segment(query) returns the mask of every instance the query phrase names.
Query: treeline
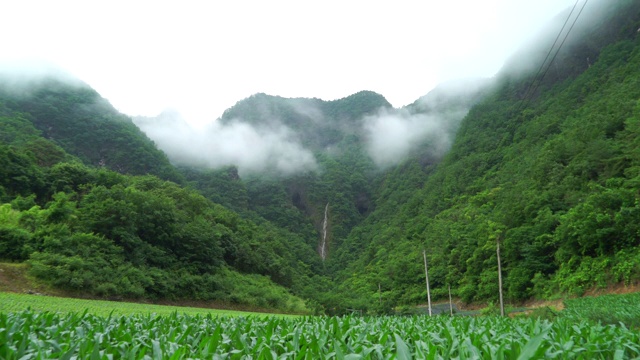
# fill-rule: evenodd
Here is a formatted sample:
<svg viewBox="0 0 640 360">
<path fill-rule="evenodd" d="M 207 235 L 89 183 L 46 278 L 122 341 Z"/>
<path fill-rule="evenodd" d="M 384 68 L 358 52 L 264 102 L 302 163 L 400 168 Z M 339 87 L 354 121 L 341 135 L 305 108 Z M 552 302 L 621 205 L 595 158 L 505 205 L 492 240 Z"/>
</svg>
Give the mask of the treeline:
<svg viewBox="0 0 640 360">
<path fill-rule="evenodd" d="M 57 287 L 79 293 L 111 298 L 130 298 L 219 300 L 225 302 L 298 311 L 305 307 L 281 288 L 275 287 L 270 279 L 286 287 L 302 286 L 297 262 L 295 244 L 287 243 L 277 231 L 242 220 L 235 214 L 210 202 L 195 192 L 151 176 L 127 177 L 105 170 L 91 170 L 77 163 L 59 163 L 46 172 L 44 176 L 54 176 L 56 180 L 50 200 L 39 206 L 33 194 L 26 197 L 19 196 L 0 208 L 0 253 L 4 260 L 27 261 L 31 264 L 31 274 Z M 232 270 L 265 276 L 261 277 L 235 274 Z"/>
</svg>

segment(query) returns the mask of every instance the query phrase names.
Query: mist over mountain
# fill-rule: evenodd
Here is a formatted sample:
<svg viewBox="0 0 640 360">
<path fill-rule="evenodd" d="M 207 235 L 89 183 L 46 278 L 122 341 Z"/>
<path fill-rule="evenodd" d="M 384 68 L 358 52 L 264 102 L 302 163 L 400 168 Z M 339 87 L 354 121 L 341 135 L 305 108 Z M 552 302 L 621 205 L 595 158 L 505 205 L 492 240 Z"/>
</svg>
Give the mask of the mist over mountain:
<svg viewBox="0 0 640 360">
<path fill-rule="evenodd" d="M 613 41 L 631 36 L 637 32 L 638 26 L 631 20 L 636 14 L 632 12 L 620 11 L 620 9 L 629 8 L 631 1 L 619 1 L 594 0 L 577 2 L 574 7 L 568 8 L 551 19 L 542 31 L 523 43 L 519 50 L 507 60 L 498 75 L 503 79 L 517 79 L 521 80 L 523 76 L 545 75 L 544 80 L 538 80 L 544 82 L 547 86 L 570 77 L 574 77 L 594 64 L 601 50 Z"/>
<path fill-rule="evenodd" d="M 216 169 L 234 165 L 242 175 L 266 172 L 287 176 L 298 172 L 313 171 L 318 168 L 312 153 L 302 147 L 291 130 L 277 121 L 272 121 L 271 125 L 253 126 L 240 120 L 227 125 L 215 121 L 201 130 L 190 127 L 177 112 L 166 112 L 155 118 L 134 117 L 133 121 L 164 151 L 175 164 Z"/>
<path fill-rule="evenodd" d="M 452 135 L 447 128 L 451 125 L 447 120 L 455 120 L 442 117 L 437 114 L 433 115 L 421 114 L 412 114 L 406 109 L 393 110 L 381 109 L 377 114 L 363 118 L 364 128 L 367 135 L 367 150 L 368 154 L 379 168 L 386 168 L 395 165 L 408 157 L 411 151 L 425 142 L 429 143 L 433 158 L 440 158 L 450 147 Z M 455 114 L 450 114 L 459 122 L 466 114 L 465 110 Z"/>
<path fill-rule="evenodd" d="M 16 96 L 28 96 L 28 94 L 37 88 L 37 84 L 41 83 L 46 79 L 54 79 L 61 82 L 78 87 L 88 87 L 88 85 L 80 79 L 74 76 L 67 71 L 52 63 L 36 59 L 25 59 L 21 60 L 0 60 L 0 79 L 5 89 L 9 89 Z"/>
<path fill-rule="evenodd" d="M 440 158 L 449 147 L 458 124 L 478 98 L 480 91 L 486 87 L 487 81 L 474 80 L 460 81 L 440 86 L 407 108 L 395 109 L 380 95 L 372 92 L 362 92 L 342 99 L 331 101 L 302 98 L 285 98 L 263 94 L 257 94 L 240 101 L 224 113 L 221 118 L 198 130 L 193 129 L 175 112 L 166 112 L 155 118 L 133 117 L 134 121 L 169 157 L 175 164 L 197 166 L 217 169 L 229 166 L 236 166 L 241 176 L 265 172 L 288 176 L 293 174 L 319 170 L 314 153 L 335 153 L 337 144 L 352 135 L 353 141 L 364 143 L 370 158 L 382 169 L 402 161 L 419 146 L 428 143 L 434 158 Z"/>
<path fill-rule="evenodd" d="M 381 109 L 374 115 L 364 116 L 363 121 L 363 126 L 366 133 L 366 144 L 369 155 L 380 168 L 386 168 L 397 164 L 408 158 L 411 153 L 421 146 L 431 159 L 440 159 L 449 149 L 459 125 L 470 109 L 481 100 L 483 95 L 487 93 L 493 79 L 460 79 L 441 84 L 413 103 L 401 109 L 393 109 L 385 108 Z"/>
<path fill-rule="evenodd" d="M 85 83 L 54 66 L 38 62 L 0 68 L 0 102 L 7 110 L 24 113 L 43 136 L 88 164 L 107 168 L 129 174 L 153 174 L 166 179 L 181 182 L 181 176 L 168 161 L 166 155 L 157 149 L 147 136 L 134 125 L 129 117 L 120 113 L 105 99 Z"/>
</svg>

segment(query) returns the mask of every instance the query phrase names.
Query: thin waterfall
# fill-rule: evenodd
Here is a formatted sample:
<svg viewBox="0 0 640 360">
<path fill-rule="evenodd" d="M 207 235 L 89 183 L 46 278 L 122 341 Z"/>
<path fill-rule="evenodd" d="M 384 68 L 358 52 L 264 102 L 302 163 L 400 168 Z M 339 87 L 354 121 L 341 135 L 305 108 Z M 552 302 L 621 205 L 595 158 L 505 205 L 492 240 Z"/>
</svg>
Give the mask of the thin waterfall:
<svg viewBox="0 0 640 360">
<path fill-rule="evenodd" d="M 323 224 L 322 225 L 322 239 L 320 249 L 320 255 L 323 261 L 326 259 L 327 251 L 327 242 L 326 244 L 327 238 L 328 217 L 328 213 L 329 203 L 327 203 L 325 208 Z"/>
</svg>

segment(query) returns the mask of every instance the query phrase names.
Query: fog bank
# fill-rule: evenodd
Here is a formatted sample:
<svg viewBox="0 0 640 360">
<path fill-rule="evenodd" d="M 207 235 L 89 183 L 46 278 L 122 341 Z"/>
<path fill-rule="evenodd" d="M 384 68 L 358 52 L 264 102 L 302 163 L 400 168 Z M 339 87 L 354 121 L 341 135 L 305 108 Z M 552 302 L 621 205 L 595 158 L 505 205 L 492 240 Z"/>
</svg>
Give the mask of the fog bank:
<svg viewBox="0 0 640 360">
<path fill-rule="evenodd" d="M 316 170 L 317 166 L 313 154 L 296 141 L 295 134 L 283 125 L 275 125 L 260 127 L 250 125 L 239 119 L 224 125 L 217 121 L 199 131 L 191 127 L 175 112 L 166 112 L 155 118 L 135 117 L 134 121 L 168 156 L 175 164 L 215 168 L 233 165 L 237 167 L 240 175 L 269 172 L 284 176 L 299 172 Z"/>
</svg>

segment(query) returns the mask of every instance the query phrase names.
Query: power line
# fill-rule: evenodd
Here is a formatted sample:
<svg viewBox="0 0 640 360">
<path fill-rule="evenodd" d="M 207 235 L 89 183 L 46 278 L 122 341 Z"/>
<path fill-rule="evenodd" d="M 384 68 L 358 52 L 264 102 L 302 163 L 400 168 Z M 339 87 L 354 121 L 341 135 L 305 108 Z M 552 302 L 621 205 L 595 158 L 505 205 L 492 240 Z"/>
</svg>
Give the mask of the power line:
<svg viewBox="0 0 640 360">
<path fill-rule="evenodd" d="M 562 34 L 570 19 L 578 4 L 580 0 L 576 0 L 576 2 L 570 12 L 562 27 L 559 32 L 540 67 L 533 80 L 529 85 L 523 99 L 527 98 L 532 87 L 538 77 L 541 73 L 545 65 Z"/>
<path fill-rule="evenodd" d="M 569 35 L 583 11 L 589 0 L 585 0 L 583 5 L 568 31 L 558 49 L 551 60 L 547 68 L 533 90 L 530 97 L 524 107 L 525 109 L 529 105 L 531 101 L 533 96 L 539 87 L 550 68 L 552 64 L 556 58 Z"/>
<path fill-rule="evenodd" d="M 557 43 L 560 38 L 570 19 L 580 1 L 581 0 L 577 0 L 564 23 L 541 65 L 536 74 L 533 80 L 529 85 L 522 100 L 516 112 L 517 115 L 522 110 L 528 106 L 531 100 L 530 95 L 533 96 L 537 90 L 560 51 L 581 14 L 589 0 L 585 0 L 585 1 L 582 7 L 562 41 L 558 47 L 555 53 L 544 72 L 542 72 Z M 543 75 L 538 79 L 541 73 Z"/>
</svg>

